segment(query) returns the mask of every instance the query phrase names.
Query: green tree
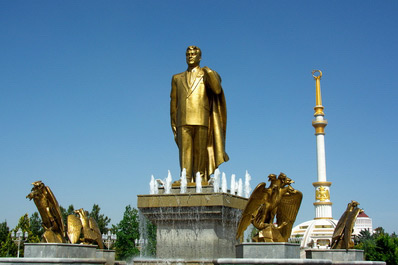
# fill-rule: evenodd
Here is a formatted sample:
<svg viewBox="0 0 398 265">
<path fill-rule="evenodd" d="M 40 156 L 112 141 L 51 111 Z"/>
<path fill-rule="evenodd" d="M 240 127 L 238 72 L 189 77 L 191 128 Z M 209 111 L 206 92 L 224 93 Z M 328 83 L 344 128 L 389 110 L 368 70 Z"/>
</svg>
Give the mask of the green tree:
<svg viewBox="0 0 398 265">
<path fill-rule="evenodd" d="M 11 238 L 11 232 L 8 226 L 6 221 L 0 223 L 0 257 L 15 257 L 17 253 L 17 249 L 15 244 L 14 243 Z"/>
<path fill-rule="evenodd" d="M 76 214 L 74 212 L 74 207 L 71 203 L 71 205 L 69 205 L 68 209 L 66 209 L 61 206 L 60 205 L 60 209 L 63 221 L 66 226 L 67 222 L 67 216 L 72 214 Z"/>
<path fill-rule="evenodd" d="M 375 233 L 371 235 L 369 231 L 361 231 L 359 235 L 356 240 L 357 244 L 355 248 L 364 250 L 365 259 L 371 261 L 385 261 L 389 265 L 398 265 L 398 239 L 395 234 L 391 235 L 385 232 L 383 228 L 380 227 L 375 229 Z"/>
<path fill-rule="evenodd" d="M 98 206 L 100 205 L 94 204 L 92 209 L 90 213 L 89 212 L 89 217 L 93 217 L 96 221 L 101 232 L 101 234 L 105 234 L 108 232 L 108 228 L 107 227 L 111 220 L 111 219 L 103 214 L 100 214 L 100 209 L 102 209 Z"/>
<path fill-rule="evenodd" d="M 30 225 L 30 230 L 32 233 L 31 238 L 36 237 L 36 241 L 39 242 L 42 237 L 44 230 L 41 224 L 41 219 L 39 216 L 38 212 L 34 212 L 29 219 Z"/>
<path fill-rule="evenodd" d="M 1 223 L 0 224 L 0 246 L 2 242 L 5 242 L 8 236 L 10 231 L 6 221 L 5 221 Z"/>
<path fill-rule="evenodd" d="M 147 225 L 147 237 L 148 239 L 147 252 L 146 254 L 150 256 L 155 257 L 156 255 L 156 250 L 157 238 L 156 240 L 157 227 L 148 220 L 145 222 L 147 222 L 146 227 Z"/>
<path fill-rule="evenodd" d="M 136 247 L 135 242 L 136 239 L 139 239 L 139 219 L 137 210 L 128 205 L 126 206 L 123 218 L 113 229 L 116 230 L 117 240 L 115 244 L 116 254 L 116 259 L 122 260 L 126 260 L 132 257 L 139 255 L 139 249 Z"/>
<path fill-rule="evenodd" d="M 11 231 L 9 231 L 8 236 L 7 236 L 5 241 L 1 242 L 0 251 L 0 256 L 3 257 L 16 257 L 17 255 L 17 247 L 15 243 L 13 241 L 11 237 Z"/>
</svg>

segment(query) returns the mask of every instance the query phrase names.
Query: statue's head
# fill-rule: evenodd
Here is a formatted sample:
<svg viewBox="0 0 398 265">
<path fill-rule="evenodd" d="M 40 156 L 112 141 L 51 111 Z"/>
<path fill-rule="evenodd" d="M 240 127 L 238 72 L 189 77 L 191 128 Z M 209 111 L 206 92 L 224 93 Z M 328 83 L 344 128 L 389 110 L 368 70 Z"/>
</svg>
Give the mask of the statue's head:
<svg viewBox="0 0 398 265">
<path fill-rule="evenodd" d="M 268 181 L 271 181 L 276 180 L 277 176 L 274 174 L 269 174 L 268 179 Z"/>
<path fill-rule="evenodd" d="M 88 216 L 88 211 L 86 211 L 82 208 L 80 209 L 73 211 L 81 217 L 79 218 L 84 218 Z"/>
<path fill-rule="evenodd" d="M 186 51 L 186 61 L 189 67 L 195 67 L 199 65 L 200 64 L 201 56 L 201 51 L 199 47 L 195 46 L 189 46 Z"/>
<path fill-rule="evenodd" d="M 353 207 L 353 208 L 358 206 L 360 204 L 356 201 L 352 200 L 351 203 L 351 207 Z"/>
<path fill-rule="evenodd" d="M 45 196 L 43 195 L 44 187 L 45 187 L 44 183 L 41 182 L 43 181 L 37 181 L 32 183 L 33 186 L 31 190 L 31 193 L 26 196 L 26 198 L 32 199 L 37 198 L 41 196 Z"/>
</svg>

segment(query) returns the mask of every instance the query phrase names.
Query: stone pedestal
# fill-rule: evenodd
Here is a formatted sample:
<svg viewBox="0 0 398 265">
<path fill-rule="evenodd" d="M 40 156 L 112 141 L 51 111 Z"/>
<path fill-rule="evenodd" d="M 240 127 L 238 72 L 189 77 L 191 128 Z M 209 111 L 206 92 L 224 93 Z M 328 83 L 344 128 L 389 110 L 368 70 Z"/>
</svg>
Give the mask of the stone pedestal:
<svg viewBox="0 0 398 265">
<path fill-rule="evenodd" d="M 96 251 L 96 257 L 100 259 L 105 259 L 106 261 L 105 265 L 114 265 L 115 263 L 115 252 L 114 250 L 98 249 Z"/>
<path fill-rule="evenodd" d="M 246 258 L 275 259 L 300 259 L 300 245 L 291 243 L 281 242 L 252 242 L 250 243 L 243 243 L 236 246 L 236 258 Z"/>
<path fill-rule="evenodd" d="M 143 195 L 138 195 L 137 205 L 142 213 L 146 217 L 157 226 L 157 253 L 156 258 L 163 259 L 184 259 L 189 260 L 212 259 L 231 257 L 235 257 L 236 231 L 237 227 L 242 211 L 247 203 L 247 199 L 237 196 L 224 193 L 207 193 L 205 188 L 204 193 L 202 193 Z"/>
<path fill-rule="evenodd" d="M 96 253 L 96 246 L 92 245 L 69 244 L 63 243 L 26 243 L 24 247 L 24 257 L 27 258 L 93 258 L 93 259 L 97 258 Z"/>
<path fill-rule="evenodd" d="M 308 249 L 310 250 L 305 250 L 307 259 L 329 259 L 333 261 L 364 261 L 364 252 L 363 250 L 353 249 L 345 250 L 347 249 Z"/>
<path fill-rule="evenodd" d="M 24 258 L 0 258 L 0 264 L 8 265 L 27 264 L 41 264 L 64 265 L 74 264 L 95 265 L 99 264 L 104 265 L 114 265 L 114 254 L 112 261 L 111 258 L 105 258 L 103 254 L 103 250 L 97 250 L 96 246 L 90 245 L 67 244 L 63 243 L 26 243 L 24 250 Z"/>
<path fill-rule="evenodd" d="M 333 264 L 331 260 L 325 260 L 297 259 L 272 259 L 254 258 L 232 259 L 228 259 L 222 258 L 224 259 L 218 259 L 214 261 L 214 265 L 331 265 Z M 343 264 L 338 264 L 341 265 Z"/>
</svg>

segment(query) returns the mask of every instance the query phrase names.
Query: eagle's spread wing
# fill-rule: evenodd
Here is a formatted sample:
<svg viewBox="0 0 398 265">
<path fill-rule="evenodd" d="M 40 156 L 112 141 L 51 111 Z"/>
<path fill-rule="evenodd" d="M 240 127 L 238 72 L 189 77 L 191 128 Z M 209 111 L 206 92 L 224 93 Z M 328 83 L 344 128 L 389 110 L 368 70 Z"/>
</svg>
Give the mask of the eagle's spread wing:
<svg viewBox="0 0 398 265">
<path fill-rule="evenodd" d="M 67 217 L 68 236 L 71 243 L 74 244 L 79 240 L 81 232 L 82 226 L 82 224 L 79 218 L 75 215 L 72 214 Z"/>
<path fill-rule="evenodd" d="M 97 223 L 93 217 L 90 217 L 89 220 L 89 226 L 95 234 L 95 237 L 97 242 L 100 249 L 103 249 L 104 247 L 103 245 L 101 233 Z"/>
<path fill-rule="evenodd" d="M 354 226 L 358 215 L 361 211 L 361 209 L 359 208 L 355 208 L 348 214 L 347 219 L 347 221 L 345 226 L 344 237 L 345 249 L 349 249 L 350 247 L 351 237 Z"/>
<path fill-rule="evenodd" d="M 344 233 L 348 217 L 350 211 L 350 207 L 349 205 L 344 213 L 343 213 L 338 222 L 333 233 L 332 239 L 331 248 L 334 249 L 336 248 L 339 240 L 341 240 Z"/>
<path fill-rule="evenodd" d="M 290 191 L 283 196 L 282 197 L 279 205 L 278 205 L 276 217 L 278 226 L 282 226 L 280 232 L 286 243 L 291 234 L 291 231 L 300 207 L 303 195 L 299 190 L 293 190 L 295 191 Z"/>
<path fill-rule="evenodd" d="M 65 237 L 65 228 L 61 212 L 59 205 L 54 195 L 51 190 L 48 186 L 45 186 L 45 190 L 46 188 L 48 195 L 49 193 L 48 200 L 50 202 L 51 208 L 50 210 L 54 217 L 58 227 L 63 237 L 64 235 Z"/>
<path fill-rule="evenodd" d="M 251 195 L 242 214 L 242 216 L 239 222 L 237 231 L 236 238 L 237 239 L 242 237 L 244 232 L 249 225 L 250 225 L 252 220 L 252 216 L 255 215 L 262 203 L 264 203 L 264 197 L 266 190 L 266 185 L 263 181 L 262 183 L 258 184 Z"/>
</svg>

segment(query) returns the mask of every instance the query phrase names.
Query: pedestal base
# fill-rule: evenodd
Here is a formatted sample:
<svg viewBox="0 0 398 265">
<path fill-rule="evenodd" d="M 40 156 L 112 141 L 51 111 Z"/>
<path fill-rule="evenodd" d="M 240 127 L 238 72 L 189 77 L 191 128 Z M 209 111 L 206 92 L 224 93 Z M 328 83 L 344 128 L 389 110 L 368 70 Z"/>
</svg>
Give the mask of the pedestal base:
<svg viewBox="0 0 398 265">
<path fill-rule="evenodd" d="M 308 249 L 310 250 L 305 250 L 307 259 L 329 259 L 333 261 L 364 261 L 364 252 L 363 250 L 353 249 L 345 250 L 347 249 Z"/>
<path fill-rule="evenodd" d="M 96 246 L 90 245 L 67 244 L 63 243 L 26 243 L 24 250 L 24 258 L 0 258 L 0 264 L 14 265 L 19 264 L 41 264 L 64 265 L 74 264 L 95 265 L 101 264 L 102 265 L 115 265 L 114 255 L 114 251 L 102 250 L 97 249 Z"/>
<path fill-rule="evenodd" d="M 271 243 L 267 242 L 257 242 L 253 243 L 243 243 L 236 246 L 236 258 L 251 258 L 274 259 L 300 259 L 300 245 L 291 243 L 281 242 L 275 242 Z"/>
<path fill-rule="evenodd" d="M 96 251 L 97 250 L 96 246 L 92 245 L 69 244 L 63 243 L 26 243 L 24 249 L 24 257 L 27 258 L 91 258 L 96 259 Z"/>
<path fill-rule="evenodd" d="M 156 257 L 160 259 L 183 259 L 190 260 L 213 259 L 224 257 L 235 257 L 236 231 L 237 227 L 242 211 L 247 203 L 247 199 L 237 196 L 224 193 L 193 193 L 189 194 L 169 194 L 147 195 L 138 195 L 137 203 L 141 213 L 157 226 L 157 252 Z"/>
</svg>

